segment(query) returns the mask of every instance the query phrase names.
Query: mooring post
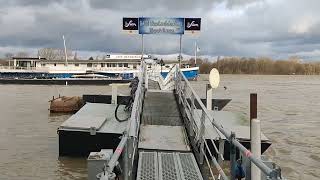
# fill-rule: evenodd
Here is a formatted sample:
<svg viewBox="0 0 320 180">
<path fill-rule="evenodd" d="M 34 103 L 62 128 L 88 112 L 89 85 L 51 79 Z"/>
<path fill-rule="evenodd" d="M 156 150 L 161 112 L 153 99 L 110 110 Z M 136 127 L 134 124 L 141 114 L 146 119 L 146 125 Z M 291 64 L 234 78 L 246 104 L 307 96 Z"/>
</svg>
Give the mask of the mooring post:
<svg viewBox="0 0 320 180">
<path fill-rule="evenodd" d="M 259 159 L 261 158 L 261 131 L 260 120 L 256 119 L 252 119 L 251 122 L 251 151 L 254 157 L 255 157 Z M 260 180 L 261 178 L 261 172 L 260 170 L 255 164 L 251 162 L 251 179 L 254 180 Z"/>
<path fill-rule="evenodd" d="M 145 72 L 145 89 L 148 90 L 148 74 L 149 73 Z"/>
<path fill-rule="evenodd" d="M 251 128 L 251 123 L 252 119 L 256 119 L 257 117 L 257 94 L 255 93 L 251 93 L 250 96 L 250 126 Z M 250 136 L 251 138 L 251 135 Z"/>
<path fill-rule="evenodd" d="M 112 88 L 112 98 L 111 103 L 117 105 L 117 85 L 115 84 L 111 84 Z"/>
<path fill-rule="evenodd" d="M 232 143 L 235 138 L 235 132 L 231 132 L 230 141 L 229 140 L 230 146 L 230 161 L 231 179 L 233 180 L 235 179 L 235 175 L 236 159 L 236 148 Z"/>
<path fill-rule="evenodd" d="M 212 97 L 213 89 L 210 84 L 207 84 L 206 87 L 206 99 L 207 103 L 206 101 L 207 107 L 208 110 L 212 110 Z"/>
</svg>

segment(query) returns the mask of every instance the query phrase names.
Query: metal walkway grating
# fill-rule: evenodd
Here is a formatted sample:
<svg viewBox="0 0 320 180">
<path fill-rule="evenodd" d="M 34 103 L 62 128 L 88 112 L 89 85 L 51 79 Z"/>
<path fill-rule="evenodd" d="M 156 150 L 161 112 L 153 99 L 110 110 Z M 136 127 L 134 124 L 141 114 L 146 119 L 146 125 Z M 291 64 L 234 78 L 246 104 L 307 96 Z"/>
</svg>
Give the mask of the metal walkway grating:
<svg viewBox="0 0 320 180">
<path fill-rule="evenodd" d="M 174 153 L 158 153 L 159 163 L 159 176 L 160 180 L 179 180 L 180 178 L 179 173 L 179 169 L 176 158 Z"/>
<path fill-rule="evenodd" d="M 153 89 L 160 90 L 160 87 L 158 82 L 150 79 L 148 81 L 148 89 Z"/>
<path fill-rule="evenodd" d="M 203 180 L 203 179 L 193 154 L 191 153 L 167 152 L 139 152 L 139 162 L 138 167 L 137 180 Z"/>
<path fill-rule="evenodd" d="M 142 122 L 140 123 L 147 125 L 156 125 L 175 126 L 179 126 L 183 125 L 180 115 L 179 107 L 178 106 L 175 99 L 173 92 L 146 92 L 144 103 L 144 108 L 142 116 Z"/>
<path fill-rule="evenodd" d="M 158 180 L 158 168 L 157 157 L 157 153 L 155 152 L 140 152 L 138 165 L 137 180 Z"/>
<path fill-rule="evenodd" d="M 202 179 L 202 176 L 199 169 L 198 168 L 196 161 L 193 155 L 194 154 L 188 153 L 180 153 L 176 155 L 179 156 L 180 161 L 179 161 L 182 173 L 181 174 L 183 180 L 198 180 Z"/>
</svg>

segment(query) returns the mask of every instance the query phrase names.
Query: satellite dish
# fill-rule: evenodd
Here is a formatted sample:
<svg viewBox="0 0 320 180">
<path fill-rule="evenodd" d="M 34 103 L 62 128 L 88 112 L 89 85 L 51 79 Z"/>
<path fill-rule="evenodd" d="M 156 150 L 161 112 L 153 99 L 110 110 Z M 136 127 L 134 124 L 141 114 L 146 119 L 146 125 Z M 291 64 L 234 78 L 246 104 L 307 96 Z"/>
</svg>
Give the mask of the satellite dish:
<svg viewBox="0 0 320 180">
<path fill-rule="evenodd" d="M 212 88 L 216 88 L 218 87 L 220 82 L 220 78 L 219 71 L 215 68 L 213 68 L 210 72 L 209 77 L 209 81 Z"/>
</svg>

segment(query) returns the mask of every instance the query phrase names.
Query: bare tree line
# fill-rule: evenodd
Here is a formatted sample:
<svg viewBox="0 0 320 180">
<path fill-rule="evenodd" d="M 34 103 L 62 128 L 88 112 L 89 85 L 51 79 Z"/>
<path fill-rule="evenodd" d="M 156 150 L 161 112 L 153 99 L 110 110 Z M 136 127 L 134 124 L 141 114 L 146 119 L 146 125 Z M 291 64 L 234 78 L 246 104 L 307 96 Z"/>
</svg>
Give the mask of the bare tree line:
<svg viewBox="0 0 320 180">
<path fill-rule="evenodd" d="M 41 48 L 43 49 L 39 49 L 38 52 L 37 56 L 41 58 L 45 58 L 47 60 L 64 60 L 65 58 L 65 53 L 63 49 L 51 48 Z M 10 59 L 13 57 L 27 58 L 30 57 L 30 53 L 23 51 L 19 51 L 21 52 L 13 53 L 5 53 L 5 57 L 6 59 Z M 68 59 L 74 58 L 75 60 L 77 57 L 76 52 L 75 55 L 73 55 L 72 50 L 67 49 L 67 53 Z"/>
<path fill-rule="evenodd" d="M 47 48 L 43 48 L 39 50 L 38 51 L 38 57 L 45 58 L 47 60 L 61 60 L 65 59 L 65 53 L 63 49 Z M 76 58 L 77 57 L 73 55 L 72 50 L 67 49 L 67 55 L 68 59 L 72 58 Z"/>
<path fill-rule="evenodd" d="M 304 63 L 300 61 L 298 57 L 292 57 L 287 60 L 273 60 L 269 58 L 247 58 L 231 57 L 229 58 L 224 58 L 215 62 L 210 62 L 206 60 L 197 59 L 197 64 L 199 67 L 200 73 L 205 73 L 203 74 L 209 73 L 212 68 L 217 68 L 221 74 L 265 74 L 286 75 L 290 74 L 305 75 L 320 75 L 320 62 L 310 63 Z M 194 59 L 190 59 L 190 63 L 194 65 Z"/>
</svg>

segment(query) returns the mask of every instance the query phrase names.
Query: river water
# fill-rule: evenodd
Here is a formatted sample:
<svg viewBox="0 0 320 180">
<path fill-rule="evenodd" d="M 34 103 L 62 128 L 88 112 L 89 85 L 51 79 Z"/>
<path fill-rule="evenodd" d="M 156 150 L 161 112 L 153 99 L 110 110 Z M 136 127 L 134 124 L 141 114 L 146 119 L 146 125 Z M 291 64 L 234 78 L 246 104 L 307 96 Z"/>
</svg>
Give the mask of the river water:
<svg viewBox="0 0 320 180">
<path fill-rule="evenodd" d="M 320 178 L 320 76 L 269 76 L 247 75 L 222 75 L 220 86 L 214 93 L 214 97 L 234 99 L 224 109 L 237 112 L 247 120 L 249 115 L 249 94 L 253 92 L 258 93 L 258 117 L 262 122 L 261 126 L 264 133 L 273 143 L 267 154 L 282 167 L 284 175 L 289 179 L 306 179 L 311 180 Z M 0 180 L 51 179 L 86 179 L 86 160 L 79 158 L 58 158 L 58 137 L 56 131 L 60 124 L 71 115 L 50 115 L 48 111 L 49 104 L 48 100 L 59 94 L 69 96 L 80 96 L 84 94 L 110 94 L 112 89 L 108 86 L 45 86 L 23 85 L 0 85 Z M 206 74 L 196 82 L 191 82 L 201 97 L 205 97 L 205 85 L 207 81 Z M 128 90 L 124 87 L 119 90 L 121 94 L 127 94 Z"/>
</svg>

